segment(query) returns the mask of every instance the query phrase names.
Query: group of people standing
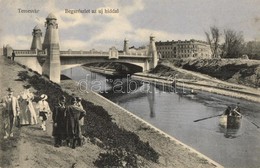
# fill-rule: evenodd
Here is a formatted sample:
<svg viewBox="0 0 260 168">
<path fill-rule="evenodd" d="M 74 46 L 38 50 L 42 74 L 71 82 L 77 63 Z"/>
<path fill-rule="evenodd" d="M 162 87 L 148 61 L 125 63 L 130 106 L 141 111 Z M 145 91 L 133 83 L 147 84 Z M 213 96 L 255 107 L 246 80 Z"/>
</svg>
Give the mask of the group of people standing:
<svg viewBox="0 0 260 168">
<path fill-rule="evenodd" d="M 13 96 L 13 92 L 14 92 L 10 87 L 6 90 L 8 93 L 0 102 L 2 106 L 2 114 L 4 131 L 5 135 L 4 134 L 4 139 L 6 139 L 9 137 L 13 137 L 13 127 L 14 123 L 17 127 L 23 126 L 21 125 L 32 125 L 37 124 L 37 117 L 36 112 L 33 106 L 32 101 L 34 99 L 34 95 L 33 94 L 30 90 L 30 85 L 24 85 L 24 91 L 17 97 Z"/>
<path fill-rule="evenodd" d="M 81 103 L 81 98 L 77 97 L 73 97 L 70 101 L 70 105 L 66 105 L 66 100 L 65 96 L 61 96 L 58 100 L 58 104 L 52 112 L 47 101 L 48 96 L 44 94 L 40 95 L 40 99 L 36 105 L 36 107 L 41 124 L 40 126 L 43 131 L 46 131 L 46 122 L 51 114 L 52 113 L 53 127 L 54 146 L 59 148 L 64 140 L 68 146 L 74 148 L 78 145 L 81 146 L 83 138 L 82 135 L 82 129 L 84 122 L 84 117 L 86 113 Z M 37 124 L 37 114 L 32 102 L 34 98 L 34 94 L 30 90 L 31 85 L 24 85 L 24 91 L 16 98 L 13 94 L 14 91 L 10 88 L 7 89 L 8 94 L 0 101 L 2 108 L 2 113 L 4 133 L 5 133 L 4 138 L 13 137 L 13 126 L 14 124 L 19 127 L 25 125 L 32 125 Z"/>
<path fill-rule="evenodd" d="M 84 122 L 84 116 L 86 115 L 86 111 L 84 110 L 82 105 L 81 102 L 81 98 L 77 97 L 73 97 L 70 101 L 70 105 L 66 106 L 66 100 L 65 96 L 61 96 L 59 99 L 59 103 L 55 108 L 54 112 L 53 113 L 53 131 L 54 141 L 55 139 L 54 145 L 55 147 L 59 147 L 62 145 L 62 141 L 66 141 L 66 145 L 70 146 L 75 149 L 76 145 L 81 146 L 83 141 L 82 130 L 82 129 Z"/>
</svg>

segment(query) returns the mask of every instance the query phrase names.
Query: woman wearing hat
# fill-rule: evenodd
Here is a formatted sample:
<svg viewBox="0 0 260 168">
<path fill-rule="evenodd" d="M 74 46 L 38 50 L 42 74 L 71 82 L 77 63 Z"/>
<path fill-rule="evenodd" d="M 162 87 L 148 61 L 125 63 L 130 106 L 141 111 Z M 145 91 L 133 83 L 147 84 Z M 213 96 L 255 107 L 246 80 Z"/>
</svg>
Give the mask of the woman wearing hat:
<svg viewBox="0 0 260 168">
<path fill-rule="evenodd" d="M 8 95 L 6 96 L 0 101 L 3 107 L 3 116 L 4 130 L 5 134 L 4 139 L 6 139 L 10 136 L 11 137 L 13 137 L 13 124 L 15 119 L 18 118 L 20 111 L 20 109 L 17 98 L 13 96 L 13 90 L 10 88 L 7 89 Z"/>
<path fill-rule="evenodd" d="M 38 112 L 39 110 L 39 115 L 41 122 L 42 122 L 41 127 L 43 130 L 44 131 L 46 131 L 46 122 L 48 118 L 48 114 L 49 116 L 51 112 L 48 102 L 46 101 L 47 99 L 47 95 L 43 94 L 39 97 L 42 99 L 38 102 L 37 106 Z"/>
<path fill-rule="evenodd" d="M 35 110 L 33 106 L 32 101 L 34 99 L 34 95 L 30 90 L 31 85 L 24 85 L 25 90 L 23 91 L 19 97 L 19 101 L 21 109 L 20 118 L 20 124 L 23 125 L 33 124 L 37 124 L 37 119 Z"/>
</svg>

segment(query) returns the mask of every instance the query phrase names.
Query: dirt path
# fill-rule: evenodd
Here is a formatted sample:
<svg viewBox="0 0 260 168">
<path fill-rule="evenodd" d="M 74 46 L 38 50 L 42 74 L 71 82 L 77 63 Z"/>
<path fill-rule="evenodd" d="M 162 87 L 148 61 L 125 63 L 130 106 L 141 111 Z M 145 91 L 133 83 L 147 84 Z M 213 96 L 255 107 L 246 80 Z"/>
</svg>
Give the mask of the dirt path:
<svg viewBox="0 0 260 168">
<path fill-rule="evenodd" d="M 2 123 L 0 127 L 1 133 L 0 141 L 1 145 L 1 154 L 0 167 L 11 167 L 9 168 L 18 167 L 26 168 L 33 167 L 31 168 L 40 167 L 70 167 L 73 165 L 76 167 L 86 167 L 87 164 L 90 167 L 94 167 L 93 162 L 97 159 L 99 154 L 102 150 L 96 145 L 88 141 L 82 148 L 77 148 L 74 150 L 68 147 L 64 147 L 58 148 L 53 147 L 53 137 L 51 136 L 52 130 L 52 124 L 50 120 L 47 126 L 47 131 L 43 132 L 40 128 L 39 124 L 35 125 L 27 126 L 22 126 L 20 129 L 15 127 L 14 130 L 14 137 L 10 139 L 4 140 L 3 137 L 4 135 L 2 125 Z M 23 89 L 23 85 L 27 83 L 24 81 L 20 81 L 18 75 L 19 71 L 24 71 L 24 69 L 19 66 L 14 64 L 9 60 L 1 58 L 0 60 L 1 70 L 0 77 L 1 81 L 0 90 L 1 90 L 0 95 L 1 97 L 5 96 L 7 87 L 13 88 L 14 92 L 14 96 L 18 96 L 18 95 Z M 2 122 L 2 115 L 0 119 Z"/>
<path fill-rule="evenodd" d="M 83 147 L 79 147 L 74 150 L 70 148 L 65 146 L 58 148 L 53 147 L 53 139 L 51 136 L 51 132 L 52 130 L 51 125 L 49 122 L 46 133 L 39 129 L 39 125 L 23 127 L 21 129 L 20 139 L 18 143 L 18 151 L 19 159 L 13 161 L 10 167 L 15 167 L 15 166 L 27 168 L 28 167 L 72 167 L 73 165 L 76 167 L 84 167 L 87 165 L 90 167 L 94 167 L 93 163 L 96 159 L 102 150 L 88 141 Z"/>
<path fill-rule="evenodd" d="M 0 141 L 1 145 L 0 152 L 0 167 L 19 167 L 23 168 L 46 167 L 95 167 L 94 163 L 100 157 L 102 153 L 112 154 L 104 158 L 108 167 L 112 161 L 107 159 L 117 157 L 120 153 L 113 154 L 113 149 L 120 152 L 123 148 L 128 154 L 122 156 L 131 156 L 129 159 L 137 158 L 137 167 L 157 168 L 166 167 L 188 167 L 192 168 L 197 167 L 205 168 L 212 167 L 222 167 L 210 159 L 175 139 L 164 134 L 164 133 L 141 120 L 125 110 L 94 93 L 87 94 L 77 91 L 72 81 L 68 81 L 63 84 L 63 90 L 71 92 L 83 98 L 87 101 L 91 101 L 95 104 L 88 103 L 88 116 L 85 121 L 89 132 L 86 135 L 86 142 L 83 147 L 77 147 L 75 150 L 65 146 L 58 148 L 53 147 L 52 126 L 52 122 L 48 120 L 47 127 L 47 132 L 40 130 L 39 124 L 17 128 L 14 129 L 14 135 L 13 139 L 3 140 L 2 124 L 0 129 L 1 133 Z M 23 90 L 23 85 L 32 82 L 39 82 L 36 86 L 40 84 L 43 89 L 50 92 L 48 102 L 52 104 L 53 98 L 57 96 L 58 92 L 53 92 L 56 86 L 48 82 L 44 82 L 43 78 L 31 80 L 23 80 L 18 76 L 22 71 L 25 75 L 28 72 L 28 77 L 33 76 L 33 73 L 26 71 L 21 67 L 14 64 L 9 60 L 0 58 L 1 77 L 0 96 L 3 97 L 6 93 L 6 87 L 13 87 L 15 97 Z M 148 157 L 158 156 L 158 161 L 154 161 Z M 108 148 L 110 143 L 114 145 L 112 151 Z M 33 90 L 37 94 L 40 90 Z M 149 152 L 155 152 L 154 156 Z M 108 120 L 111 115 L 112 121 Z M 90 135 L 95 136 L 90 139 Z M 103 116 L 108 114 L 107 118 Z M 3 120 L 0 116 L 0 122 Z M 54 89 L 51 90 L 52 85 Z"/>
</svg>

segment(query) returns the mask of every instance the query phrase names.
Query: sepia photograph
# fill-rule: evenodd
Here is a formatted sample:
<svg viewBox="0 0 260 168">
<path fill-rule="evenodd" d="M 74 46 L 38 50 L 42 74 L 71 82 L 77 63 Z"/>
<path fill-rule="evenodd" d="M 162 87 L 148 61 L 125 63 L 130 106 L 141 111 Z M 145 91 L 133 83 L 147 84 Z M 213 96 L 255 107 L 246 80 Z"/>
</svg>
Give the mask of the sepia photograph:
<svg viewBox="0 0 260 168">
<path fill-rule="evenodd" d="M 0 168 L 210 168 L 260 168 L 260 11 L 260 0 L 88 0 L 0 0 L 0 164 Z"/>
</svg>

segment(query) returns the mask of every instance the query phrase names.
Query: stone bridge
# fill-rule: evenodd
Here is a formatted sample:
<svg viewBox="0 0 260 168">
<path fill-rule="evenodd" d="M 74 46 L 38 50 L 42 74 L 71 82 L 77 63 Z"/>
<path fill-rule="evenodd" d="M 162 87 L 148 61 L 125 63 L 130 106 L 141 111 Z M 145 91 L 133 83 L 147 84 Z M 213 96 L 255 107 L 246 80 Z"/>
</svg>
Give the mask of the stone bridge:
<svg viewBox="0 0 260 168">
<path fill-rule="evenodd" d="M 153 36 L 150 36 L 150 43 L 146 51 L 141 52 L 137 51 L 134 52 L 129 50 L 128 43 L 127 39 L 124 42 L 124 47 L 123 51 L 118 51 L 115 47 L 111 47 L 108 52 L 98 51 L 93 50 L 87 51 L 74 51 L 70 50 L 66 51 L 60 51 L 59 42 L 59 37 L 57 19 L 53 14 L 49 14 L 46 20 L 46 31 L 43 44 L 41 44 L 41 37 L 42 33 L 38 26 L 35 26 L 32 33 L 33 37 L 31 48 L 30 50 L 16 50 L 9 47 L 4 47 L 4 55 L 11 56 L 13 51 L 15 55 L 15 60 L 25 64 L 33 70 L 37 70 L 38 72 L 48 76 L 53 82 L 60 83 L 60 78 L 61 70 L 69 68 L 76 66 L 88 64 L 92 63 L 109 62 L 115 62 L 123 64 L 130 68 L 134 69 L 139 72 L 146 71 L 156 67 L 158 59 L 154 38 Z M 43 63 L 42 66 L 38 63 Z"/>
<path fill-rule="evenodd" d="M 60 52 L 61 68 L 62 70 L 76 66 L 94 63 L 109 62 L 113 62 L 120 63 L 125 65 L 131 69 L 134 69 L 140 72 L 149 70 L 150 68 L 151 57 L 141 54 L 136 54 L 134 55 L 122 53 L 118 53 L 118 51 L 114 50 L 115 54 L 112 54 L 113 51 L 109 52 L 94 52 L 86 51 L 88 52 L 82 51 L 74 51 L 76 52 L 62 51 Z"/>
</svg>

